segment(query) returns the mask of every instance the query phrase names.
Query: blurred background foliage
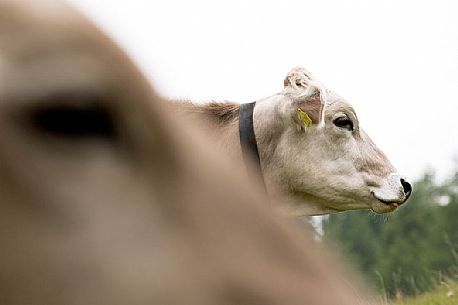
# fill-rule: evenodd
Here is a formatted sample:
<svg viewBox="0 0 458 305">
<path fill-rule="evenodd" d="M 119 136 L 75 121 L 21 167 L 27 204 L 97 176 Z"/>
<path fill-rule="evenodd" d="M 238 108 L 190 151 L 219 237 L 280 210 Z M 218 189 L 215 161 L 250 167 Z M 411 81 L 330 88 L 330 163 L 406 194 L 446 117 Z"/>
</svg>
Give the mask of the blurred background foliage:
<svg viewBox="0 0 458 305">
<path fill-rule="evenodd" d="M 367 281 L 383 295 L 389 297 L 409 295 L 413 296 L 430 290 L 440 284 L 458 280 L 458 169 L 451 178 L 439 183 L 435 180 L 433 172 L 425 173 L 422 178 L 414 184 L 414 191 L 408 202 L 389 215 L 377 215 L 371 212 L 363 211 L 354 211 L 330 215 L 323 220 L 323 237 L 324 241 L 343 252 L 345 257 L 362 272 Z"/>
</svg>

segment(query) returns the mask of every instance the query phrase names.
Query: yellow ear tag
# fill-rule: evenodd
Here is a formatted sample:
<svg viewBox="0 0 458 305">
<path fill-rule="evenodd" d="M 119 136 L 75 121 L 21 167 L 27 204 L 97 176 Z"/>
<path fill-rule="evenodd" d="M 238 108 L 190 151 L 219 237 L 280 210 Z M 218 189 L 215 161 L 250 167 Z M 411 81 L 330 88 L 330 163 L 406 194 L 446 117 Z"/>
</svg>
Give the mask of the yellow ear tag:
<svg viewBox="0 0 458 305">
<path fill-rule="evenodd" d="M 306 128 L 307 128 L 312 126 L 312 121 L 310 117 L 309 117 L 307 113 L 300 108 L 298 108 L 297 111 L 299 115 L 300 119 L 304 124 Z"/>
</svg>

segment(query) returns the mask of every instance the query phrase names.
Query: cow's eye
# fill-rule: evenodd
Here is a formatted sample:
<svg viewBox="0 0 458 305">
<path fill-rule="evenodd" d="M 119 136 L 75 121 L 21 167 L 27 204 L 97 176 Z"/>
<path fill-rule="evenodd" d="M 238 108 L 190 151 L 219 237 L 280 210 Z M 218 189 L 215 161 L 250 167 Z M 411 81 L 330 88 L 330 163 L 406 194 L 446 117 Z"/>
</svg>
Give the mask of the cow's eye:
<svg viewBox="0 0 458 305">
<path fill-rule="evenodd" d="M 106 107 L 104 102 L 96 95 L 88 94 L 63 93 L 43 98 L 43 102 L 31 107 L 28 112 L 28 119 L 29 123 L 35 131 L 47 136 L 70 140 L 100 139 L 105 140 L 112 141 L 117 139 L 118 132 L 113 113 Z"/>
<path fill-rule="evenodd" d="M 334 124 L 334 125 L 340 128 L 346 129 L 350 131 L 353 131 L 354 127 L 352 120 L 345 116 L 344 116 L 336 118 L 333 122 Z"/>
<path fill-rule="evenodd" d="M 31 123 L 36 130 L 47 135 L 76 140 L 76 139 L 95 138 L 110 140 L 116 139 L 116 129 L 112 118 L 109 112 L 105 109 L 99 106 L 87 106 L 79 107 L 64 105 L 57 106 L 44 106 L 33 110 L 31 114 Z"/>
</svg>

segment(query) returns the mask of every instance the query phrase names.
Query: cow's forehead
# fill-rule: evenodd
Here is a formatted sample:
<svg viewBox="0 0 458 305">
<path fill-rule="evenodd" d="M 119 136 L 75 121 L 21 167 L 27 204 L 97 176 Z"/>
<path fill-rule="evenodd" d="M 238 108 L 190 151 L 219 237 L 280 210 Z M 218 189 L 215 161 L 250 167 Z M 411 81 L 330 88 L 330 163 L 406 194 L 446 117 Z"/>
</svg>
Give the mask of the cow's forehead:
<svg viewBox="0 0 458 305">
<path fill-rule="evenodd" d="M 0 12 L 1 19 L 0 20 L 0 24 L 5 20 L 12 21 L 13 19 L 16 24 L 31 22 L 38 19 L 42 21 L 50 22 L 54 22 L 60 19 L 62 23 L 72 21 L 68 18 L 77 17 L 78 15 L 71 7 L 61 0 L 0 0 L 0 8 L 2 9 Z M 22 18 L 27 15 L 26 19 Z"/>
<path fill-rule="evenodd" d="M 91 39 L 90 43 L 90 47 L 94 49 L 97 40 L 101 39 L 102 35 L 83 17 L 69 8 L 60 1 L 41 0 L 37 1 L 33 1 L 0 0 L 0 32 L 1 56 L 8 56 L 12 60 L 22 59 L 27 56 L 31 59 L 40 58 L 45 54 L 51 56 L 55 53 L 61 52 L 66 48 L 74 48 L 84 43 L 89 46 L 88 40 Z M 53 2 L 53 6 L 48 4 Z"/>
<path fill-rule="evenodd" d="M 42 102 L 41 97 L 55 93 L 60 94 L 56 90 L 72 93 L 90 92 L 102 96 L 104 101 L 123 107 L 132 107 L 132 103 L 125 103 L 120 100 L 130 91 L 136 92 L 130 98 L 136 100 L 137 104 L 147 98 L 138 98 L 137 94 L 151 93 L 142 77 L 120 49 L 116 46 L 92 24 L 60 1 L 46 0 L 32 1 L 0 0 L 0 102 L 6 103 L 11 101 Z M 37 98 L 29 100 L 30 95 Z M 37 3 L 44 4 L 41 8 Z"/>
<path fill-rule="evenodd" d="M 350 103 L 340 96 L 330 91 L 328 91 L 326 104 L 325 111 L 325 115 L 333 115 L 338 112 L 344 112 L 342 113 L 352 114 L 356 117 L 356 113 L 353 107 Z"/>
</svg>

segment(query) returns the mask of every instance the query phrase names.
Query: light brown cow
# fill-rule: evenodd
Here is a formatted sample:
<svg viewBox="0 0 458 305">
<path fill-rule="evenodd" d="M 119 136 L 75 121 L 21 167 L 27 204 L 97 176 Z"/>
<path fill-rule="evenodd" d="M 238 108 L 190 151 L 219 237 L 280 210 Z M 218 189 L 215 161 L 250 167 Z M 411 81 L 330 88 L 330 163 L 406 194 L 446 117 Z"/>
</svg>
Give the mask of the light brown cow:
<svg viewBox="0 0 458 305">
<path fill-rule="evenodd" d="M 407 200 L 413 188 L 402 175 L 398 174 L 386 156 L 379 150 L 360 126 L 354 108 L 341 97 L 327 89 L 303 68 L 296 68 L 288 73 L 284 81 L 285 88 L 282 92 L 256 101 L 251 115 L 254 134 L 251 146 L 259 153 L 252 153 L 260 164 L 259 169 L 249 168 L 249 172 L 261 175 L 271 196 L 285 195 L 291 199 L 294 214 L 305 215 L 315 215 L 355 209 L 371 209 L 378 213 L 391 212 Z M 231 157 L 233 165 L 243 168 L 243 160 L 242 147 L 248 150 L 252 147 L 241 146 L 240 133 L 247 133 L 240 125 L 240 105 L 232 103 L 214 103 L 198 105 L 187 102 L 174 107 L 184 109 L 186 114 L 196 114 L 207 123 L 206 129 L 211 130 L 210 137 Z"/>
<path fill-rule="evenodd" d="M 166 114 L 159 99 L 124 54 L 86 20 L 58 1 L 32 0 L 28 1 L 0 0 L 0 304 L 24 304 L 46 305 L 69 304 L 188 304 L 210 305 L 223 304 L 279 304 L 354 305 L 364 302 L 351 277 L 344 276 L 330 259 L 309 239 L 302 238 L 282 219 L 274 215 L 253 192 L 250 184 L 222 166 L 224 160 L 208 151 L 200 137 Z"/>
</svg>

